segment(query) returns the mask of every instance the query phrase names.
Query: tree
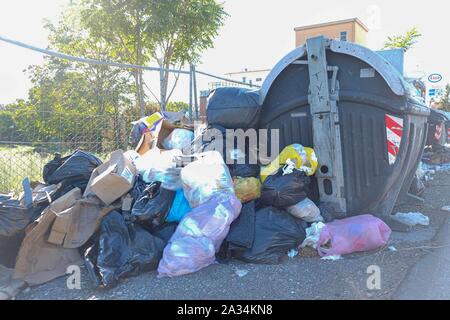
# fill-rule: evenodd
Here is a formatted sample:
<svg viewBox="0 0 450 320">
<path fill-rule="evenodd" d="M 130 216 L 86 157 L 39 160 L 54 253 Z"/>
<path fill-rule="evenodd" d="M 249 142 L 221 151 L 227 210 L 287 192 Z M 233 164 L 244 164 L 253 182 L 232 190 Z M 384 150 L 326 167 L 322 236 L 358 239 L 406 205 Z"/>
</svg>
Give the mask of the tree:
<svg viewBox="0 0 450 320">
<path fill-rule="evenodd" d="M 445 92 L 444 95 L 441 100 L 440 105 L 440 109 L 442 109 L 446 111 L 450 112 L 450 84 L 447 84 L 445 88 Z"/>
<path fill-rule="evenodd" d="M 123 126 L 116 117 L 123 110 L 129 108 L 132 102 L 130 98 L 133 87 L 130 75 L 126 70 L 104 66 L 86 64 L 50 57 L 46 57 L 43 65 L 31 66 L 27 68 L 32 84 L 27 101 L 18 101 L 8 106 L 8 111 L 14 123 L 14 128 L 20 136 L 21 141 L 50 142 L 70 141 L 73 147 L 82 147 L 89 150 L 98 151 L 102 150 L 103 138 L 118 127 Z M 95 59 L 104 60 L 108 59 L 111 47 L 108 43 L 101 39 L 91 37 L 82 29 L 77 11 L 73 7 L 62 15 L 60 19 L 55 25 L 48 22 L 44 26 L 49 32 L 49 48 L 77 56 L 89 57 Z"/>
<path fill-rule="evenodd" d="M 149 8 L 151 13 L 151 19 L 147 20 L 146 33 L 152 39 L 154 44 L 152 54 L 153 57 L 161 68 L 168 69 L 172 67 L 180 69 L 183 65 L 197 63 L 199 60 L 202 52 L 207 49 L 213 47 L 213 40 L 217 36 L 219 28 L 222 26 L 227 15 L 222 4 L 218 4 L 215 0 L 155 0 L 150 2 Z M 180 75 L 176 73 L 174 84 L 171 90 L 168 89 L 169 77 L 169 72 L 166 70 L 161 73 L 160 89 L 161 91 L 160 103 L 162 110 L 165 110 L 168 102 L 175 88 Z"/>
<path fill-rule="evenodd" d="M 145 32 L 150 16 L 148 8 L 151 1 L 145 0 L 81 0 L 81 7 L 80 11 L 82 27 L 88 30 L 90 37 L 94 39 L 103 39 L 110 47 L 109 58 L 116 61 L 138 65 L 144 65 L 150 61 L 152 49 L 152 41 L 151 34 Z M 145 112 L 145 96 L 143 74 L 142 69 L 132 69 L 131 72 L 135 80 L 135 93 L 136 103 L 140 111 L 142 117 Z"/>
<path fill-rule="evenodd" d="M 384 49 L 403 49 L 405 52 L 414 46 L 422 35 L 418 30 L 417 27 L 413 27 L 411 30 L 407 31 L 405 35 L 402 35 L 388 36 L 387 40 L 384 44 L 383 50 Z"/>
</svg>

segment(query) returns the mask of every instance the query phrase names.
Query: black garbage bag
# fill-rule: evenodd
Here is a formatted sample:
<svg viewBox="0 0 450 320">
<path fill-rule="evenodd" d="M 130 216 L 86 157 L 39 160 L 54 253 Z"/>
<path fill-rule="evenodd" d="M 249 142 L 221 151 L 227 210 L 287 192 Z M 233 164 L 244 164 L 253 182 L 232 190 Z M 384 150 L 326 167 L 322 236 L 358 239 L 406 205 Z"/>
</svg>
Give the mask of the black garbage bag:
<svg viewBox="0 0 450 320">
<path fill-rule="evenodd" d="M 285 258 L 289 250 L 297 248 L 303 241 L 306 235 L 305 230 L 307 227 L 307 223 L 300 219 L 294 217 L 285 211 L 274 207 L 267 207 L 256 211 L 255 217 L 255 224 L 253 238 L 253 242 L 251 248 L 246 248 L 242 245 L 239 251 L 235 247 L 232 253 L 233 257 L 249 263 L 274 264 L 278 264 L 284 256 Z"/>
<path fill-rule="evenodd" d="M 153 230 L 153 235 L 163 240 L 164 242 L 164 246 L 168 243 L 170 239 L 175 232 L 178 225 L 178 223 L 174 222 L 170 222 L 172 223 L 165 223 L 162 225 L 158 227 Z"/>
<path fill-rule="evenodd" d="M 136 224 L 127 224 L 121 214 L 117 211 L 113 211 L 103 219 L 98 237 L 98 241 L 91 246 L 87 248 L 84 254 L 84 260 L 90 276 L 97 287 L 110 288 L 116 286 L 119 280 L 126 277 L 135 276 L 141 273 L 156 269 L 162 256 L 162 253 L 165 245 L 165 241 L 153 235 L 142 227 Z"/>
<path fill-rule="evenodd" d="M 280 208 L 288 207 L 296 204 L 306 198 L 309 191 L 310 179 L 303 171 L 295 170 L 289 174 L 283 175 L 282 167 L 276 174 L 268 176 L 262 185 L 261 196 L 259 200 L 260 204 L 267 206 L 272 206 Z"/>
<path fill-rule="evenodd" d="M 228 165 L 229 170 L 232 177 L 241 177 L 245 178 L 252 177 L 258 177 L 260 173 L 260 169 L 259 165 L 255 164 L 232 164 Z"/>
<path fill-rule="evenodd" d="M 224 87 L 215 89 L 212 95 L 209 99 L 206 113 L 207 117 L 207 122 L 210 124 L 220 125 L 226 128 L 233 129 L 239 129 L 256 128 L 258 124 L 261 108 L 259 104 L 259 91 L 236 87 Z"/>
<path fill-rule="evenodd" d="M 54 159 L 45 164 L 43 170 L 43 178 L 46 183 L 48 183 L 49 178 L 58 168 L 64 164 L 64 162 L 68 160 L 73 154 L 69 155 L 65 157 L 62 157 L 60 153 L 55 153 L 54 155 Z"/>
<path fill-rule="evenodd" d="M 33 212 L 32 208 L 27 208 L 21 205 L 18 200 L 12 199 L 8 196 L 0 196 L 0 264 L 10 268 L 14 267 L 16 258 L 22 242 L 25 236 L 25 229 L 33 219 Z"/>
<path fill-rule="evenodd" d="M 425 186 L 421 179 L 416 174 L 413 179 L 410 187 L 409 192 L 410 193 L 416 196 L 421 197 L 422 197 L 425 190 Z"/>
<path fill-rule="evenodd" d="M 138 184 L 131 194 L 136 196 L 131 212 L 131 216 L 140 222 L 145 221 L 147 226 L 151 227 L 155 227 L 163 224 L 171 208 L 176 192 L 162 188 L 160 182 L 156 182 L 147 185 L 143 192 L 141 189 L 143 185 Z M 138 191 L 142 191 L 140 195 L 138 195 Z"/>
<path fill-rule="evenodd" d="M 222 155 L 228 167 L 232 177 L 258 177 L 260 173 L 260 166 L 252 160 L 257 160 L 257 149 L 252 149 L 255 147 L 250 145 L 249 140 L 245 140 L 245 145 L 241 147 L 245 150 L 237 151 L 237 139 L 234 137 L 234 141 L 230 141 L 234 146 L 229 151 L 235 155 L 239 155 L 239 157 L 233 158 L 227 155 L 227 143 L 226 128 L 219 125 L 209 125 L 207 129 L 193 141 L 191 150 L 193 154 L 202 152 L 215 150 L 221 152 Z M 250 154 L 251 148 L 255 155 L 254 159 L 251 159 Z M 220 134 L 220 140 L 216 139 L 218 134 Z"/>
<path fill-rule="evenodd" d="M 44 180 L 48 185 L 62 183 L 61 187 L 54 196 L 54 200 L 58 198 L 76 187 L 80 188 L 83 193 L 86 188 L 91 175 L 95 168 L 102 164 L 102 161 L 95 156 L 93 154 L 81 151 L 77 151 L 70 156 L 62 158 L 59 154 L 56 154 L 54 159 L 44 166 L 43 173 Z"/>
<path fill-rule="evenodd" d="M 252 201 L 242 204 L 242 208 L 239 216 L 230 226 L 229 232 L 226 238 L 223 242 L 217 256 L 220 262 L 226 262 L 238 251 L 246 251 L 252 247 L 255 233 L 255 201 Z"/>
</svg>

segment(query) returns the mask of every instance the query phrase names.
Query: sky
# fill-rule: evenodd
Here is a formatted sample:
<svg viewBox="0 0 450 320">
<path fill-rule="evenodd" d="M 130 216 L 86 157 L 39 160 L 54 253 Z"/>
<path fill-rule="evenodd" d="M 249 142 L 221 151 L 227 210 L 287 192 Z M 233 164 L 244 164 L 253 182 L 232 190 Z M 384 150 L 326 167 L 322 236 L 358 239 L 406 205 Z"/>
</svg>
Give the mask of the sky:
<svg viewBox="0 0 450 320">
<path fill-rule="evenodd" d="M 201 63 L 196 69 L 222 76 L 227 73 L 247 69 L 271 69 L 285 54 L 294 49 L 295 43 L 294 28 L 298 26 L 356 17 L 360 18 L 370 29 L 368 36 L 368 47 L 375 50 L 381 49 L 385 40 L 388 35 L 402 34 L 415 25 L 423 35 L 416 46 L 406 54 L 406 69 L 424 75 L 439 73 L 443 75 L 445 82 L 450 82 L 450 61 L 448 51 L 446 28 L 450 6 L 450 2 L 439 0 L 418 1 L 414 0 L 319 0 L 311 1 L 289 0 L 225 0 L 223 5 L 229 15 L 220 31 L 213 48 L 204 52 Z M 46 47 L 48 34 L 43 27 L 44 18 L 55 22 L 60 13 L 70 0 L 0 0 L 0 35 L 41 47 Z M 42 63 L 43 59 L 41 54 L 0 42 L 0 104 L 9 103 L 18 98 L 25 98 L 31 85 L 27 75 L 22 71 L 29 65 Z M 174 100 L 187 100 L 188 82 L 185 76 L 174 93 Z M 158 75 L 147 74 L 146 79 L 149 86 L 153 91 L 158 92 Z M 210 78 L 198 77 L 198 89 L 206 89 Z"/>
</svg>

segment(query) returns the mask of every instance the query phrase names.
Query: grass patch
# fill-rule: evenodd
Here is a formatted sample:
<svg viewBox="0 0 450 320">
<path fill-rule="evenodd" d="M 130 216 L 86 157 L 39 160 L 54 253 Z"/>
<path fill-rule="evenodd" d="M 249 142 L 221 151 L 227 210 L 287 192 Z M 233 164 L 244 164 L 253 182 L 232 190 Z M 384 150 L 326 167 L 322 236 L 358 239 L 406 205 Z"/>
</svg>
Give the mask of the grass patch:
<svg viewBox="0 0 450 320">
<path fill-rule="evenodd" d="M 54 151 L 47 151 L 41 146 L 37 147 L 18 145 L 0 145 L 0 193 L 7 193 L 14 192 L 16 195 L 22 191 L 22 181 L 25 177 L 29 177 L 30 181 L 43 181 L 42 172 L 44 165 L 54 158 Z M 109 153 L 101 153 L 99 154 L 93 153 L 103 161 L 109 157 Z M 62 150 L 64 151 L 58 151 L 64 156 L 73 153 L 75 150 Z"/>
</svg>

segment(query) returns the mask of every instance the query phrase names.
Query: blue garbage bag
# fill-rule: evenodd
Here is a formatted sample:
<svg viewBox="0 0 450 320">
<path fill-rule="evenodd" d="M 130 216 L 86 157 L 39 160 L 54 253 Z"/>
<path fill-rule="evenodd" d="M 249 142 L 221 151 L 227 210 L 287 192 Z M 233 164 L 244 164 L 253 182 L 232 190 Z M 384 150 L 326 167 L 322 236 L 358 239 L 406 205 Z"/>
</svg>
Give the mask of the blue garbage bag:
<svg viewBox="0 0 450 320">
<path fill-rule="evenodd" d="M 189 212 L 191 211 L 191 208 L 187 200 L 184 195 L 183 189 L 180 189 L 176 191 L 175 197 L 173 201 L 172 206 L 166 219 L 166 222 L 180 222 L 183 217 Z"/>
</svg>

